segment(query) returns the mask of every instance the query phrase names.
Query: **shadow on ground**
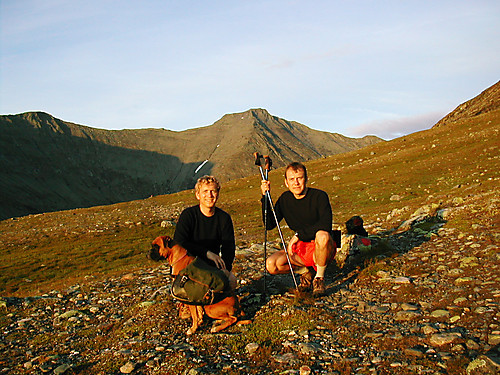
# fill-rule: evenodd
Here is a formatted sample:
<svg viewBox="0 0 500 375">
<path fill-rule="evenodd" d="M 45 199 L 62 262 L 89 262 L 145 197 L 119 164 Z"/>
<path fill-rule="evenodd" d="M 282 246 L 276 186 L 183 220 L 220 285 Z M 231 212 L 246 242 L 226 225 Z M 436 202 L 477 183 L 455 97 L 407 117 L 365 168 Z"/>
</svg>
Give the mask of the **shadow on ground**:
<svg viewBox="0 0 500 375">
<path fill-rule="evenodd" d="M 325 274 L 326 296 L 334 295 L 354 282 L 362 271 L 371 263 L 388 258 L 402 255 L 430 240 L 432 234 L 436 233 L 445 223 L 433 216 L 415 223 L 407 230 L 401 231 L 397 228 L 376 235 L 386 244 L 382 250 L 376 249 L 370 252 L 347 258 L 342 269 L 334 262 L 328 266 Z M 301 300 L 310 302 L 312 297 L 297 291 L 291 274 L 271 275 L 267 273 L 262 276 L 239 288 L 238 293 L 241 297 L 242 305 L 248 317 L 252 318 L 256 312 L 274 296 L 283 295 L 300 302 Z M 300 285 L 300 277 L 295 275 L 296 283 Z"/>
</svg>

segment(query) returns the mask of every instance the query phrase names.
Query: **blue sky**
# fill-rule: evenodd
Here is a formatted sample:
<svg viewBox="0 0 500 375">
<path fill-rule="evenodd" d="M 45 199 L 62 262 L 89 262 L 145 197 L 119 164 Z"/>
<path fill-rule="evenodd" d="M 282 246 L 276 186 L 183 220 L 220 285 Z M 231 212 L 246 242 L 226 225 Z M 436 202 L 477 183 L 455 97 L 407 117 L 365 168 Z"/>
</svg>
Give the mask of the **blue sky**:
<svg viewBox="0 0 500 375">
<path fill-rule="evenodd" d="M 266 108 L 272 115 L 302 123 L 312 128 L 357 137 L 372 134 L 389 139 L 430 127 L 461 103 L 472 98 L 500 79 L 500 0 L 452 1 L 346 1 L 284 1 L 221 1 L 35 0 L 0 0 L 0 114 L 12 114 L 30 111 L 43 111 L 63 120 L 98 128 L 113 129 L 158 128 L 181 130 L 210 125 L 227 113 L 242 112 L 251 108 Z"/>
</svg>

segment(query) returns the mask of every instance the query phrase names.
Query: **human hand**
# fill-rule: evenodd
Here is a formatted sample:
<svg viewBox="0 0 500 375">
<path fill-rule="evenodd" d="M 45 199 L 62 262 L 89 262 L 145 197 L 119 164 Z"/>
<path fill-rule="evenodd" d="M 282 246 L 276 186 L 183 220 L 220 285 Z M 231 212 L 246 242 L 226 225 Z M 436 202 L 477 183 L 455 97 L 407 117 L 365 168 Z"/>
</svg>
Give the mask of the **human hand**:
<svg viewBox="0 0 500 375">
<path fill-rule="evenodd" d="M 217 268 L 225 270 L 226 268 L 224 260 L 218 255 L 210 251 L 207 251 L 207 259 L 208 259 L 214 262 Z"/>
<path fill-rule="evenodd" d="M 287 251 L 290 257 L 293 253 L 293 247 L 299 240 L 298 236 L 295 234 L 290 240 L 287 247 Z"/>
<path fill-rule="evenodd" d="M 262 180 L 261 183 L 261 189 L 262 195 L 266 195 L 266 192 L 269 191 L 270 191 L 270 181 L 266 180 Z"/>
</svg>

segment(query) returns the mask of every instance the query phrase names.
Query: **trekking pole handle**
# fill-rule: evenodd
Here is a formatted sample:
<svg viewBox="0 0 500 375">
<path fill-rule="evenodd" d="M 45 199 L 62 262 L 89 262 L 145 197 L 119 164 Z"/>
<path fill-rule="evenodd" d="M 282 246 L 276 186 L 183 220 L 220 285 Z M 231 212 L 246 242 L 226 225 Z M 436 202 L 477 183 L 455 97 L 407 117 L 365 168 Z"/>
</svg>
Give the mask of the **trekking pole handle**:
<svg viewBox="0 0 500 375">
<path fill-rule="evenodd" d="M 269 155 L 264 155 L 263 157 L 265 161 L 265 165 L 264 169 L 268 171 L 271 169 L 272 165 L 272 161 Z"/>
<path fill-rule="evenodd" d="M 255 159 L 255 165 L 259 166 L 259 168 L 262 164 L 261 163 L 261 159 L 264 157 L 257 152 L 254 152 L 253 155 Z"/>
</svg>

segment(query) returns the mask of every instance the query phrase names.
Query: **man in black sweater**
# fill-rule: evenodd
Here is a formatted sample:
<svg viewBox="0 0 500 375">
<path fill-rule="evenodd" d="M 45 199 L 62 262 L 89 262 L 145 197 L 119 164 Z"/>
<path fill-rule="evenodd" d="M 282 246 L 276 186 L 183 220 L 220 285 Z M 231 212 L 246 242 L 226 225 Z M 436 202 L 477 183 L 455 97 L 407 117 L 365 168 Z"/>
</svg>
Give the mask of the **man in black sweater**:
<svg viewBox="0 0 500 375">
<path fill-rule="evenodd" d="M 195 195 L 200 204 L 184 209 L 178 220 L 174 236 L 174 241 L 186 248 L 191 255 L 199 257 L 209 264 L 225 271 L 228 277 L 232 289 L 236 289 L 236 279 L 234 275 L 231 271 L 233 262 L 235 255 L 235 240 L 232 220 L 229 214 L 216 206 L 220 190 L 220 185 L 217 179 L 212 176 L 204 176 L 199 178 L 195 186 Z"/>
<path fill-rule="evenodd" d="M 331 237 L 332 223 L 332 211 L 328 196 L 324 191 L 307 187 L 307 171 L 303 164 L 295 162 L 288 165 L 285 171 L 285 184 L 288 190 L 279 197 L 274 207 L 278 222 L 284 218 L 288 225 L 295 233 L 288 244 L 287 250 L 293 270 L 297 273 L 301 274 L 299 290 L 306 291 L 313 287 L 313 297 L 322 296 L 325 292 L 324 273 L 329 262 L 333 261 L 336 251 L 336 245 Z M 279 274 L 291 272 L 284 250 L 280 250 L 271 255 L 266 261 L 266 267 L 270 274 Z M 261 184 L 263 215 L 264 217 L 264 204 L 266 197 L 266 191 L 270 190 L 270 182 L 264 179 Z M 266 222 L 268 231 L 277 226 L 271 211 L 267 209 L 268 215 Z"/>
</svg>

